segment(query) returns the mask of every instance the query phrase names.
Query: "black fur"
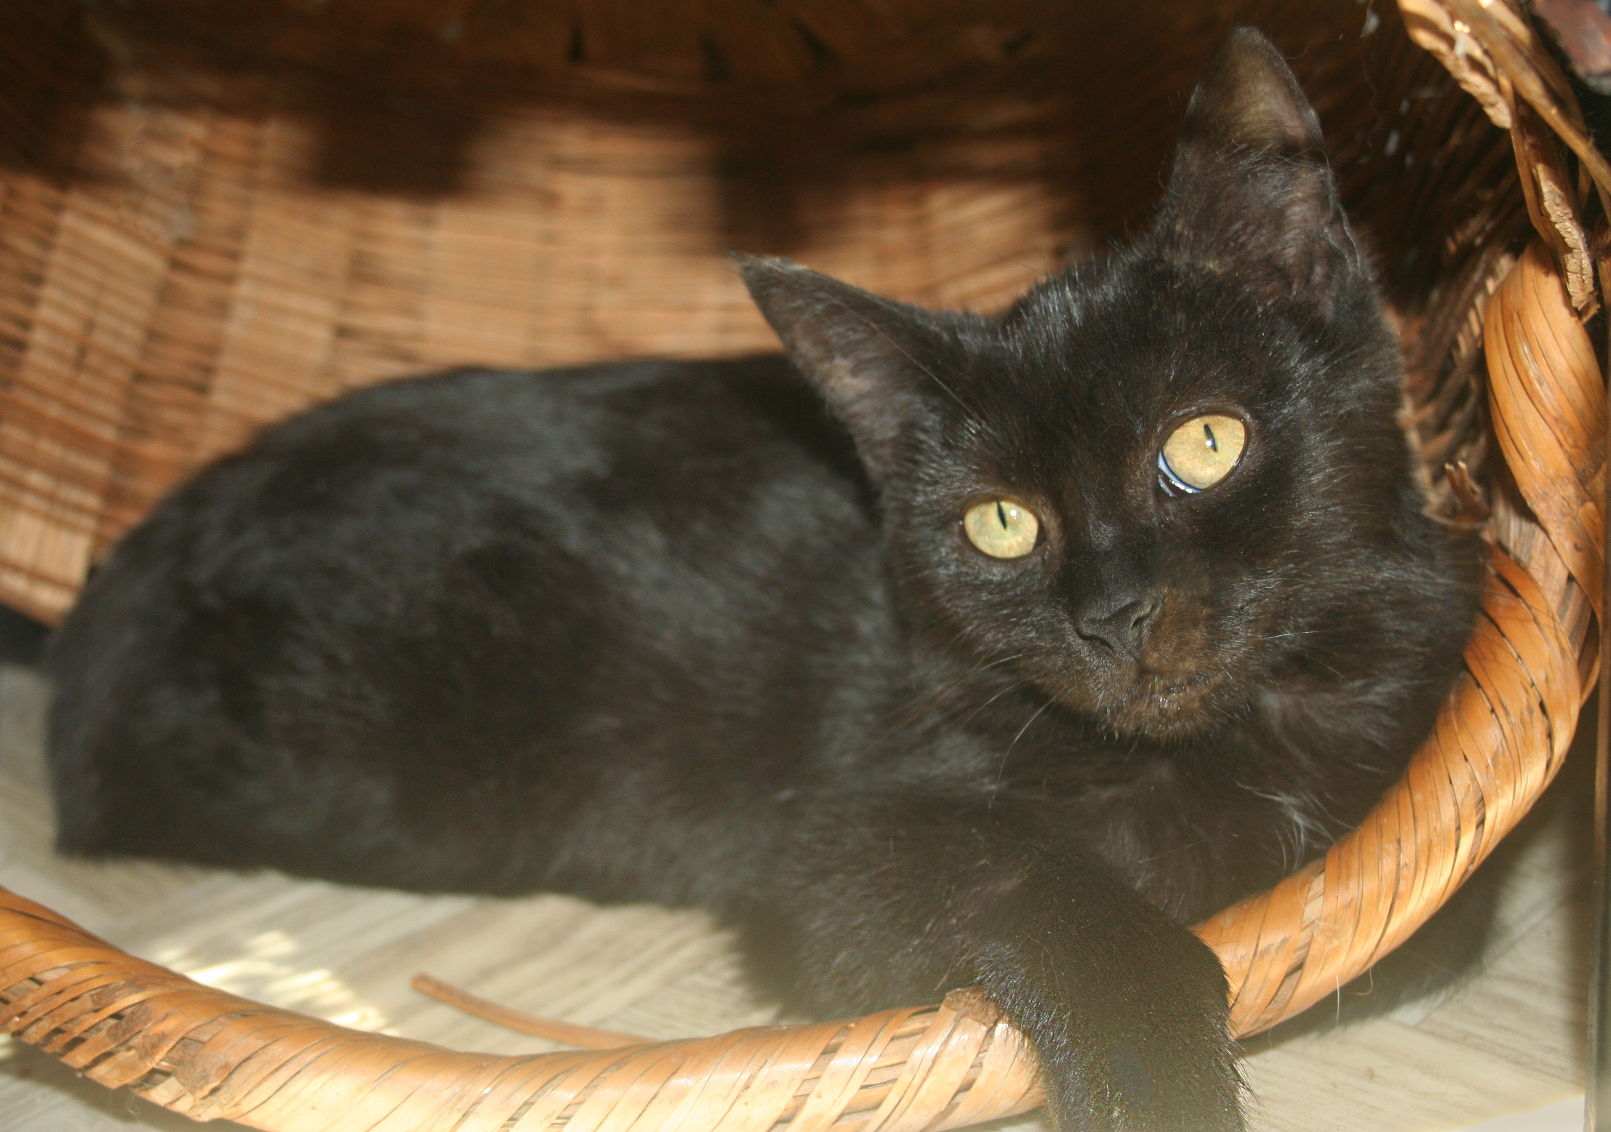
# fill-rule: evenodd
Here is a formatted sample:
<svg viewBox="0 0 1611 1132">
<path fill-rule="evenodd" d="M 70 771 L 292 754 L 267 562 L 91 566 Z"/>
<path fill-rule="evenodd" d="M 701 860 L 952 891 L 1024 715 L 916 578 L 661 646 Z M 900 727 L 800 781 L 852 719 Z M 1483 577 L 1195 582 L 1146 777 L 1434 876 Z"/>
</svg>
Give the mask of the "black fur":
<svg viewBox="0 0 1611 1132">
<path fill-rule="evenodd" d="M 122 543 L 54 641 L 47 664 L 59 683 L 51 736 L 63 850 L 92 855 L 139 854 L 417 889 L 515 893 L 543 889 L 708 907 L 739 928 L 758 975 L 791 1005 L 816 1014 L 858 1013 L 980 982 L 1037 1044 L 1061 1128 L 1221 1131 L 1242 1125 L 1221 969 L 1184 926 L 1277 879 L 1363 816 L 1424 734 L 1455 671 L 1473 611 L 1475 548 L 1426 520 L 1396 415 L 1400 367 L 1373 285 L 1336 202 L 1312 113 L 1273 48 L 1246 30 L 1233 34 L 1194 96 L 1161 219 L 1134 249 L 1048 279 L 999 318 L 919 310 L 877 298 L 781 261 L 744 261 L 745 276 L 791 358 L 615 365 L 537 374 L 466 371 L 367 389 L 278 427 L 180 489 Z M 1165 490 L 1155 457 L 1182 417 L 1213 410 L 1248 421 L 1247 453 L 1224 483 L 1194 496 Z M 962 534 L 969 503 L 998 492 L 1026 502 L 1042 520 L 1037 547 L 1019 559 L 986 558 Z M 1101 626 L 1122 615 L 1134 633 L 1120 644 Z"/>
</svg>

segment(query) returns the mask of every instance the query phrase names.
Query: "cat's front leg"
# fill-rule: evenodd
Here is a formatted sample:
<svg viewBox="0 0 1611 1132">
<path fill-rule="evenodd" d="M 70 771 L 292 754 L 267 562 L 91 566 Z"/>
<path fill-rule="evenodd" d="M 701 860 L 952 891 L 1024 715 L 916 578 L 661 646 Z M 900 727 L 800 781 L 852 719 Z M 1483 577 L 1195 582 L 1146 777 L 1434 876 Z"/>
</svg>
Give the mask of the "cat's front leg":
<svg viewBox="0 0 1611 1132">
<path fill-rule="evenodd" d="M 1226 984 L 1221 966 L 1207 947 L 1116 879 L 1050 814 L 1035 806 L 950 797 L 912 795 L 858 800 L 814 817 L 802 830 L 781 885 L 741 915 L 753 958 L 764 976 L 793 1004 L 817 1014 L 842 1014 L 933 1000 L 948 989 L 977 983 L 1037 1047 L 1054 1120 L 1062 1132 L 1228 1132 L 1241 1128 L 1240 1085 L 1226 1028 Z"/>
</svg>

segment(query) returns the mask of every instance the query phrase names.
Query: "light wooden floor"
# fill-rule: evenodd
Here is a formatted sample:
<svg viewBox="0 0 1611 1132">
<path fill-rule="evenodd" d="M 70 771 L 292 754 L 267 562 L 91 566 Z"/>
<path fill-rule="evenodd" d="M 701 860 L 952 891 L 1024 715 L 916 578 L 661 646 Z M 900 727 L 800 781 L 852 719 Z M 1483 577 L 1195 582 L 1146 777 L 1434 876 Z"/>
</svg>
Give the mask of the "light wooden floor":
<svg viewBox="0 0 1611 1132">
<path fill-rule="evenodd" d="M 422 970 L 504 1004 L 584 1024 L 659 1037 L 690 1036 L 773 1020 L 771 1012 L 745 993 L 729 941 L 701 916 L 638 906 L 602 909 L 562 896 L 514 900 L 415 896 L 285 879 L 146 865 L 96 866 L 56 859 L 49 848 L 51 817 L 40 761 L 45 686 L 30 670 L 0 666 L 0 884 L 46 904 L 131 951 L 228 990 L 339 1021 L 468 1049 L 512 1054 L 555 1047 L 458 1013 L 410 990 L 408 980 Z M 1537 1108 L 1581 1094 L 1586 940 L 1586 813 L 1581 769 L 1567 790 L 1556 790 L 1518 835 L 1487 967 L 1474 980 L 1439 1001 L 1412 1004 L 1387 1017 L 1274 1046 L 1252 1041 L 1246 1072 L 1257 1096 L 1253 1125 L 1262 1132 L 1433 1132 Z M 188 1120 L 87 1082 L 27 1046 L 0 1043 L 0 1128 L 13 1132 L 130 1132 L 194 1127 Z M 1031 1116 L 1001 1123 L 1000 1130 L 1039 1130 Z"/>
</svg>

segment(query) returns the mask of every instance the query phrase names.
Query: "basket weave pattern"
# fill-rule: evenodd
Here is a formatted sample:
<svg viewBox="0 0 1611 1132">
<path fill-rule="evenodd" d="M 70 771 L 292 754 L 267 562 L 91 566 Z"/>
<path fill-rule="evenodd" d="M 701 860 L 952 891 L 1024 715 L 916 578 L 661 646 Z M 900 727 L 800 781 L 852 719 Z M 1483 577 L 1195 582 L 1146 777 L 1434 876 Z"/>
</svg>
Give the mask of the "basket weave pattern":
<svg viewBox="0 0 1611 1132">
<path fill-rule="evenodd" d="M 1611 170 L 1590 145 L 1567 84 L 1526 23 L 1501 1 L 1399 0 L 1403 19 L 1380 17 L 1386 97 L 1427 88 L 1429 51 L 1472 97 L 1437 102 L 1389 147 L 1349 134 L 1332 150 L 1356 212 L 1378 244 L 1411 364 L 1410 415 L 1433 493 L 1456 521 L 1485 521 L 1491 547 L 1482 612 L 1461 679 L 1406 776 L 1357 832 L 1271 891 L 1225 911 L 1197 929 L 1222 959 L 1233 989 L 1232 1028 L 1251 1034 L 1311 1004 L 1400 943 L 1463 882 L 1555 774 L 1594 671 L 1602 597 L 1605 385 L 1582 318 L 1604 298 L 1584 218 L 1611 188 Z M 1031 1051 L 983 1000 L 961 991 L 937 1007 L 888 1011 L 862 1019 L 596 1052 L 499 1059 L 348 1030 L 217 992 L 130 957 L 20 896 L 0 896 L 0 1016 L 7 1030 L 94 1078 L 199 1118 L 226 1117 L 266 1130 L 718 1129 L 940 1130 L 1007 1115 L 1040 1103 Z M 0 295 L 0 318 L 27 323 L 24 337 L 0 335 L 9 377 L 0 390 L 0 578 L 6 598 L 51 615 L 69 602 L 83 564 L 186 468 L 316 395 L 294 377 L 302 366 L 351 384 L 472 349 L 525 363 L 619 352 L 699 352 L 764 344 L 715 279 L 677 292 L 703 322 L 624 322 L 621 336 L 578 335 L 561 302 L 542 307 L 553 324 L 523 324 L 517 341 L 485 333 L 468 297 L 456 307 L 437 289 L 348 283 L 344 316 L 330 320 L 320 263 L 260 252 L 261 274 L 235 279 L 230 320 L 274 319 L 282 349 L 229 362 L 239 325 L 181 318 L 187 307 L 158 292 L 205 285 L 239 237 L 214 209 L 185 241 L 182 264 L 140 264 L 138 241 L 106 251 L 104 233 L 62 204 L 45 244 L 38 209 L 50 185 L 17 182 L 0 201 L 0 244 L 40 264 L 31 307 Z M 290 227 L 325 224 L 352 249 L 380 227 L 405 234 L 426 204 L 351 194 L 346 215 L 306 214 L 272 192 L 249 203 Z M 1047 263 L 1060 219 L 1033 191 L 991 192 L 965 177 L 948 202 L 966 224 L 1021 203 L 1016 239 L 1032 263 Z M 228 161 L 248 180 L 280 139 L 221 123 L 197 136 L 164 135 L 176 180 Z M 964 247 L 927 290 L 898 278 L 884 288 L 933 301 L 986 301 L 1014 290 L 1022 276 L 995 260 L 960 284 L 974 252 Z M 455 216 L 445 204 L 434 215 L 449 230 L 439 247 L 415 249 L 433 268 L 460 272 L 473 298 L 475 249 L 499 238 L 494 214 Z M 52 357 L 120 357 L 118 336 L 153 311 L 174 324 L 147 328 L 132 384 L 96 387 L 97 366 L 81 364 L 65 395 L 47 379 Z M 172 224 L 192 189 L 120 197 L 92 184 L 61 190 L 91 211 L 115 199 L 151 224 Z M 675 177 L 680 150 L 662 128 L 633 150 L 588 151 L 588 161 L 637 159 Z M 1347 62 L 1322 63 L 1316 105 L 1329 128 L 1356 120 L 1329 82 Z M 1419 182 L 1383 182 L 1383 152 L 1402 145 L 1421 160 Z M 101 322 L 72 322 L 72 295 L 104 287 Z M 1272 31 L 1316 16 L 1270 3 L 1250 13 Z M 697 81 L 666 67 L 657 82 L 680 91 Z M 403 308 L 423 295 L 442 304 L 430 318 Z M 131 270 L 111 275 L 88 266 L 103 253 Z M 76 397 L 76 434 L 59 425 L 64 404 Z M 297 329 L 334 325 L 347 335 L 299 337 Z M 938 179 L 921 195 L 924 208 L 946 198 Z M 113 443 L 132 418 L 141 428 L 122 449 Z M 625 287 L 625 304 L 661 302 Z M 607 291 L 615 278 L 567 281 Z M 658 254 L 677 256 L 674 225 Z M 898 96 L 879 111 L 900 117 Z M 604 222 L 585 239 L 608 240 Z"/>
</svg>

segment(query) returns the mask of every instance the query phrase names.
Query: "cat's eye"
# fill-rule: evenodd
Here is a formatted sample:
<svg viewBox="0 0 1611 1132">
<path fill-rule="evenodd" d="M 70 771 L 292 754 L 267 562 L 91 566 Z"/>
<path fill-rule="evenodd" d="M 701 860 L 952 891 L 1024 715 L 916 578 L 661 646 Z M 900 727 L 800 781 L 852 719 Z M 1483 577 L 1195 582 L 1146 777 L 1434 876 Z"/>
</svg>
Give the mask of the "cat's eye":
<svg viewBox="0 0 1611 1132">
<path fill-rule="evenodd" d="M 1011 498 L 994 496 L 978 500 L 969 507 L 964 516 L 964 532 L 973 546 L 990 557 L 1006 559 L 1023 557 L 1036 547 L 1040 523 L 1037 516 L 1025 505 Z"/>
<path fill-rule="evenodd" d="M 1171 486 L 1194 494 L 1218 483 L 1237 465 L 1245 446 L 1246 428 L 1241 420 L 1227 415 L 1209 414 L 1191 418 L 1176 428 L 1166 440 L 1158 456 L 1158 469 Z"/>
</svg>

